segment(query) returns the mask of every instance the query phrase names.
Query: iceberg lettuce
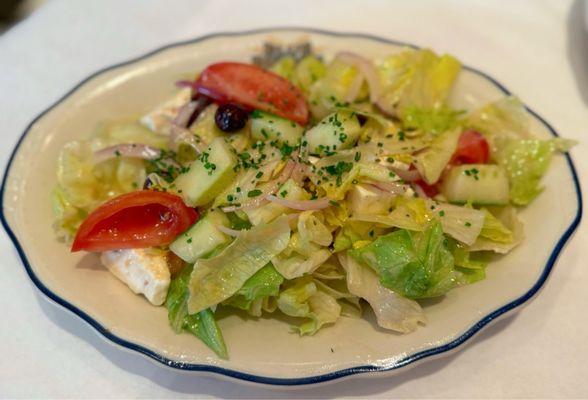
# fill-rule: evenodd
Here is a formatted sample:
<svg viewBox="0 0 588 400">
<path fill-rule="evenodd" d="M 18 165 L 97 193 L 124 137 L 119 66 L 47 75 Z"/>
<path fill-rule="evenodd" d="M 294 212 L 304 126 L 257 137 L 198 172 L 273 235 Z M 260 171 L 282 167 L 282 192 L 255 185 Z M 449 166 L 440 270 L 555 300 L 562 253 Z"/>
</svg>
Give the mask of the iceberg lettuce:
<svg viewBox="0 0 588 400">
<path fill-rule="evenodd" d="M 252 315 L 257 317 L 261 316 L 261 307 L 254 307 L 268 297 L 278 295 L 280 286 L 285 279 L 279 274 L 271 263 L 270 263 L 258 271 L 250 278 L 246 282 L 235 294 L 223 303 L 223 304 L 246 310 Z"/>
<path fill-rule="evenodd" d="M 237 293 L 245 283 L 250 278 L 287 247 L 290 236 L 290 228 L 286 216 L 277 219 L 269 224 L 257 226 L 245 231 L 219 254 L 209 259 L 201 259 L 197 261 L 192 272 L 189 284 L 190 295 L 188 301 L 188 312 L 193 314 L 220 303 Z"/>
<path fill-rule="evenodd" d="M 557 151 L 567 151 L 574 143 L 572 140 L 558 139 L 543 140 L 533 139 L 504 139 L 497 142 L 497 149 L 494 156 L 500 164 L 504 166 L 509 177 L 510 189 L 510 199 L 513 204 L 522 206 L 530 203 L 543 189 L 540 185 L 540 180 L 547 170 L 553 154 Z"/>
<path fill-rule="evenodd" d="M 378 237 L 374 242 L 359 249 L 351 250 L 347 253 L 357 261 L 370 267 L 377 272 L 383 285 L 404 297 L 416 299 L 441 296 L 457 285 L 459 275 L 455 270 L 453 257 L 447 246 L 441 225 L 438 221 L 433 221 L 424 232 L 411 232 L 407 230 L 398 230 L 386 235 Z"/>
<path fill-rule="evenodd" d="M 227 349 L 220 329 L 214 318 L 213 312 L 209 309 L 202 310 L 198 313 L 190 315 L 188 314 L 187 301 L 189 295 L 188 284 L 192 270 L 191 266 L 184 268 L 177 277 L 171 281 L 166 301 L 166 307 L 168 310 L 168 318 L 173 329 L 178 333 L 184 330 L 193 334 L 200 339 L 220 357 L 226 359 L 228 358 Z"/>
<path fill-rule="evenodd" d="M 461 69 L 461 65 L 458 60 L 449 55 L 438 56 L 429 49 L 418 50 L 410 49 L 388 57 L 378 63 L 378 67 L 383 89 L 383 95 L 381 101 L 388 108 L 395 108 L 401 119 L 410 125 L 423 124 L 423 118 L 415 119 L 416 115 L 438 118 L 437 114 L 442 110 L 449 95 L 454 82 Z M 427 121 L 426 125 L 435 126 L 434 122 Z"/>
<path fill-rule="evenodd" d="M 399 332 L 406 333 L 416 330 L 419 323 L 426 323 L 426 318 L 422 309 L 416 301 L 404 298 L 382 285 L 375 272 L 371 269 L 356 262 L 353 258 L 344 253 L 340 253 L 339 259 L 347 274 L 347 285 L 351 293 L 366 300 L 372 308 L 377 318 L 378 325 L 384 328 Z"/>
<path fill-rule="evenodd" d="M 278 308 L 286 315 L 294 317 L 304 318 L 306 320 L 299 327 L 295 327 L 301 335 L 314 335 L 323 325 L 336 322 L 341 313 L 341 307 L 335 298 L 318 289 L 311 276 L 307 276 L 298 279 L 288 288 L 280 293 L 277 302 Z"/>
</svg>

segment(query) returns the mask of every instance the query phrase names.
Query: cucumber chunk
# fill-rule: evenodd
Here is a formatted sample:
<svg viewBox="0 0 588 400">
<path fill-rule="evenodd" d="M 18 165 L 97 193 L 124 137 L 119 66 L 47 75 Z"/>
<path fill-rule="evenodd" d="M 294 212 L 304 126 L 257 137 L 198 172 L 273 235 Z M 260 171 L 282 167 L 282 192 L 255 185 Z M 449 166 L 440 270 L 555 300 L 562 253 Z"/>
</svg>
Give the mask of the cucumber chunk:
<svg viewBox="0 0 588 400">
<path fill-rule="evenodd" d="M 187 204 L 194 206 L 199 206 L 207 204 L 211 201 L 227 186 L 232 182 L 236 175 L 234 168 L 237 164 L 237 159 L 232 148 L 224 139 L 219 137 L 213 140 L 208 149 L 201 154 L 199 158 L 190 164 L 188 171 L 178 176 L 175 181 L 176 190 L 181 194 Z"/>
<path fill-rule="evenodd" d="M 361 131 L 361 127 L 355 113 L 347 111 L 338 111 L 327 116 L 305 134 L 307 146 L 311 154 L 320 155 L 324 155 L 337 150 L 341 150 L 351 148 L 357 140 Z"/>
<path fill-rule="evenodd" d="M 216 227 L 220 224 L 227 226 L 229 222 L 226 216 L 222 213 L 217 211 L 213 211 L 204 216 L 185 232 L 180 235 L 171 244 L 169 249 L 186 262 L 193 263 L 198 259 L 206 255 L 222 244 L 225 243 L 231 239 Z"/>
<path fill-rule="evenodd" d="M 292 121 L 267 113 L 256 110 L 251 114 L 251 137 L 255 140 L 265 141 L 268 140 L 276 140 L 287 143 L 290 145 L 294 145 L 298 143 L 304 131 L 304 128 Z"/>
<path fill-rule="evenodd" d="M 509 201 L 509 185 L 507 176 L 503 167 L 497 165 L 479 164 L 469 164 L 453 167 L 444 175 L 441 186 L 441 193 L 446 197 L 449 202 L 456 203 L 465 203 L 469 202 L 480 205 L 506 205 Z"/>
</svg>

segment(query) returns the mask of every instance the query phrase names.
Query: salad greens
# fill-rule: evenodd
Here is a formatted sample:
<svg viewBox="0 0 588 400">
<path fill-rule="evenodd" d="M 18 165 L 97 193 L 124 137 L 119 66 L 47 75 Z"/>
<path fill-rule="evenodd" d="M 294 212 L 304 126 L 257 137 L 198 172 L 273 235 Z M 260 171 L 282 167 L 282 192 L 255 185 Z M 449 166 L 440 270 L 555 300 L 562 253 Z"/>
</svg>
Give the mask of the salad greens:
<svg viewBox="0 0 588 400">
<path fill-rule="evenodd" d="M 311 335 L 343 318 L 360 318 L 365 305 L 372 307 L 380 328 L 408 334 L 427 322 L 420 300 L 448 295 L 455 288 L 485 279 L 494 254 L 507 254 L 524 239 L 523 225 L 516 210 L 531 203 L 543 190 L 541 182 L 555 154 L 568 151 L 574 142 L 562 139 L 538 139 L 524 105 L 516 97 L 506 97 L 472 111 L 452 108 L 452 90 L 461 71 L 461 63 L 450 55 L 437 55 L 433 51 L 408 49 L 372 61 L 351 53 L 339 54 L 329 61 L 306 50 L 300 54 L 287 54 L 269 64 L 269 69 L 282 77 L 306 99 L 311 116 L 307 124 L 255 108 L 247 121 L 231 132 L 222 131 L 217 124 L 220 107 L 209 99 L 191 121 L 185 114 L 196 103 L 184 92 L 137 121 L 106 123 L 92 138 L 65 144 L 58 159 L 57 183 L 52 196 L 57 236 L 71 242 L 84 218 L 108 199 L 146 187 L 175 194 L 200 212 L 200 221 L 161 249 L 167 256 L 181 260 L 183 268 L 170 281 L 165 304 L 173 331 L 192 333 L 222 358 L 229 357 L 216 316 L 218 309 L 233 310 L 253 318 L 281 313 L 294 323 L 292 329 L 302 335 Z M 132 152 L 108 154 L 110 150 L 145 145 L 146 153 Z"/>
</svg>

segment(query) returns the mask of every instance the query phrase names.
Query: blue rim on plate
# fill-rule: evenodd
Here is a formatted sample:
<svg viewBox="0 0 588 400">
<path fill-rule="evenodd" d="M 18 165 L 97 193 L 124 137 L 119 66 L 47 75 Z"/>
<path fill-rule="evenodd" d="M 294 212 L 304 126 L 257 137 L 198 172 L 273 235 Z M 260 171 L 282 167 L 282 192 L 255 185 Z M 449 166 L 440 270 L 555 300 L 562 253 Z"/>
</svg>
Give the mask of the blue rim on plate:
<svg viewBox="0 0 588 400">
<path fill-rule="evenodd" d="M 300 378 L 277 378 L 255 375 L 210 365 L 184 363 L 171 360 L 154 351 L 114 335 L 106 328 L 82 310 L 52 292 L 36 276 L 19 242 L 4 216 L 4 197 L 7 180 L 14 157 L 27 134 L 36 122 L 89 80 L 107 71 L 139 61 L 167 49 L 219 37 L 227 37 L 252 34 L 267 33 L 274 31 L 290 31 L 304 33 L 314 33 L 329 36 L 363 38 L 385 43 L 416 48 L 416 45 L 362 33 L 336 32 L 318 29 L 301 27 L 276 27 L 234 32 L 223 32 L 206 35 L 194 39 L 169 44 L 136 58 L 101 69 L 80 82 L 52 105 L 32 120 L 19 139 L 10 157 L 5 170 L 0 191 L 0 219 L 4 228 L 18 252 L 28 275 L 37 288 L 47 297 L 66 309 L 72 312 L 86 322 L 107 339 L 115 344 L 146 356 L 166 366 L 181 370 L 209 372 L 241 380 L 262 384 L 292 386 L 312 384 L 329 381 L 357 374 L 395 370 L 424 359 L 447 352 L 465 343 L 484 327 L 497 318 L 529 301 L 545 283 L 561 251 L 579 224 L 583 213 L 581 189 L 575 167 L 569 154 L 565 156 L 575 187 L 578 204 L 577 212 L 572 222 L 557 242 L 537 282 L 523 295 L 482 318 L 458 338 L 446 344 L 409 355 L 388 365 L 383 366 L 367 365 L 344 369 L 326 374 Z M 504 86 L 485 73 L 471 67 L 465 66 L 463 68 L 485 78 L 492 83 L 506 95 L 512 94 Z M 553 127 L 525 104 L 526 110 L 546 126 L 553 136 L 559 136 Z"/>
</svg>

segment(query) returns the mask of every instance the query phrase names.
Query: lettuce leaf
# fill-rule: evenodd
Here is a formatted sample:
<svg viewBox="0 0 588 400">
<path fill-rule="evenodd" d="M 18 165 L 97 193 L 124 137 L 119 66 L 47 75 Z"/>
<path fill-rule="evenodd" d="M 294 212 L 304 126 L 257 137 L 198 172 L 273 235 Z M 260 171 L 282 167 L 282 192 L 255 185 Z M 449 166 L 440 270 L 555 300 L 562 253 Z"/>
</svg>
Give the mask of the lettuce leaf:
<svg viewBox="0 0 588 400">
<path fill-rule="evenodd" d="M 359 249 L 347 251 L 349 255 L 359 262 L 369 266 L 377 272 L 383 285 L 404 297 L 413 299 L 435 297 L 442 295 L 457 285 L 458 275 L 454 268 L 454 259 L 447 247 L 445 238 L 440 222 L 434 220 L 424 232 L 411 232 L 407 230 L 399 230 L 377 238 L 373 243 Z"/>
<path fill-rule="evenodd" d="M 312 335 L 318 331 L 323 325 L 333 323 L 339 318 L 341 311 L 341 307 L 338 303 L 335 298 L 318 289 L 311 276 L 307 276 L 298 279 L 288 288 L 280 293 L 277 302 L 278 307 L 284 314 L 294 317 L 304 318 L 306 320 L 299 327 L 295 327 L 301 335 Z"/>
<path fill-rule="evenodd" d="M 503 234 L 497 233 L 497 227 L 493 228 L 492 233 L 483 236 L 482 234 L 478 237 L 475 243 L 470 246 L 469 251 L 492 251 L 501 254 L 506 254 L 524 240 L 524 231 L 522 222 L 518 218 L 515 208 L 511 206 L 505 207 L 489 207 L 488 211 L 501 223 L 504 228 L 511 232 L 513 239 L 509 242 L 505 242 L 497 239 L 503 239 L 507 236 Z M 496 221 L 489 223 L 488 228 L 492 225 L 496 227 Z M 498 228 L 501 232 L 503 228 Z"/>
<path fill-rule="evenodd" d="M 559 138 L 557 139 L 544 140 L 532 139 L 504 139 L 498 142 L 495 157 L 499 163 L 505 167 L 509 178 L 510 188 L 510 197 L 513 204 L 522 206 L 528 204 L 537 197 L 543 189 L 540 185 L 540 180 L 547 170 L 553 154 L 557 151 L 567 151 L 575 142 Z"/>
<path fill-rule="evenodd" d="M 466 126 L 482 133 L 491 145 L 492 155 L 496 150 L 497 139 L 502 138 L 524 139 L 530 137 L 529 126 L 529 118 L 522 102 L 517 98 L 513 96 L 509 96 L 488 104 L 470 114 L 465 122 Z"/>
<path fill-rule="evenodd" d="M 267 225 L 260 225 L 243 232 L 217 256 L 204 260 L 200 259 L 196 263 L 189 282 L 190 295 L 188 301 L 188 311 L 193 314 L 220 303 L 237 293 L 249 278 L 266 265 L 274 257 L 287 247 L 290 236 L 290 228 L 286 217 L 284 216 Z"/>
<path fill-rule="evenodd" d="M 387 106 L 396 108 L 401 119 L 405 120 L 407 107 L 425 110 L 437 110 L 442 108 L 450 92 L 451 88 L 461 69 L 461 65 L 458 60 L 449 55 L 439 56 L 429 49 L 415 50 L 410 49 L 388 57 L 378 63 L 378 67 L 383 88 L 383 96 L 382 100 Z"/>
<path fill-rule="evenodd" d="M 220 357 L 226 359 L 228 358 L 227 349 L 220 329 L 215 319 L 213 313 L 210 309 L 206 309 L 196 314 L 188 315 L 187 300 L 189 295 L 188 284 L 192 270 L 192 266 L 188 266 L 183 269 L 178 276 L 171 281 L 166 301 L 166 307 L 168 310 L 168 318 L 173 329 L 178 333 L 184 330 L 191 333 L 200 339 Z"/>
<path fill-rule="evenodd" d="M 417 154 L 414 162 L 418 170 L 423 178 L 428 184 L 432 184 L 438 181 L 445 168 L 451 159 L 457 147 L 458 141 L 461 134 L 461 129 L 454 129 L 441 134 L 434 139 L 427 148 Z"/>
<path fill-rule="evenodd" d="M 245 310 L 255 316 L 261 316 L 261 308 L 252 307 L 259 303 L 259 301 L 271 296 L 278 296 L 280 285 L 283 283 L 284 279 L 276 270 L 273 265 L 270 263 L 258 271 L 250 278 L 244 284 L 233 296 L 223 303 L 224 304 Z"/>
<path fill-rule="evenodd" d="M 497 218 L 487 209 L 483 208 L 482 210 L 485 214 L 484 223 L 480 233 L 480 237 L 485 238 L 491 240 L 495 242 L 504 243 L 508 244 L 514 242 L 514 237 L 513 232 L 509 229 Z"/>
<path fill-rule="evenodd" d="M 436 220 L 440 221 L 442 228 L 445 233 L 462 242 L 469 245 L 473 244 L 479 236 L 485 221 L 485 212 L 476 209 L 443 203 L 439 203 L 429 200 L 417 198 L 398 198 L 396 208 L 388 215 L 355 215 L 352 219 L 356 221 L 370 222 L 383 226 L 394 227 L 414 231 L 424 231 L 431 221 Z"/>
<path fill-rule="evenodd" d="M 441 107 L 437 109 L 423 109 L 412 106 L 404 108 L 403 115 L 403 126 L 407 129 L 416 129 L 436 135 L 455 128 L 460 125 L 460 117 L 464 112 L 451 109 L 447 107 Z"/>
<path fill-rule="evenodd" d="M 372 308 L 376 316 L 378 324 L 383 328 L 403 333 L 415 331 L 419 323 L 426 323 L 426 318 L 422 309 L 416 301 L 404 298 L 382 285 L 375 272 L 371 269 L 358 263 L 346 253 L 340 253 L 339 259 L 347 274 L 347 285 L 351 293 L 366 300 Z"/>
</svg>

